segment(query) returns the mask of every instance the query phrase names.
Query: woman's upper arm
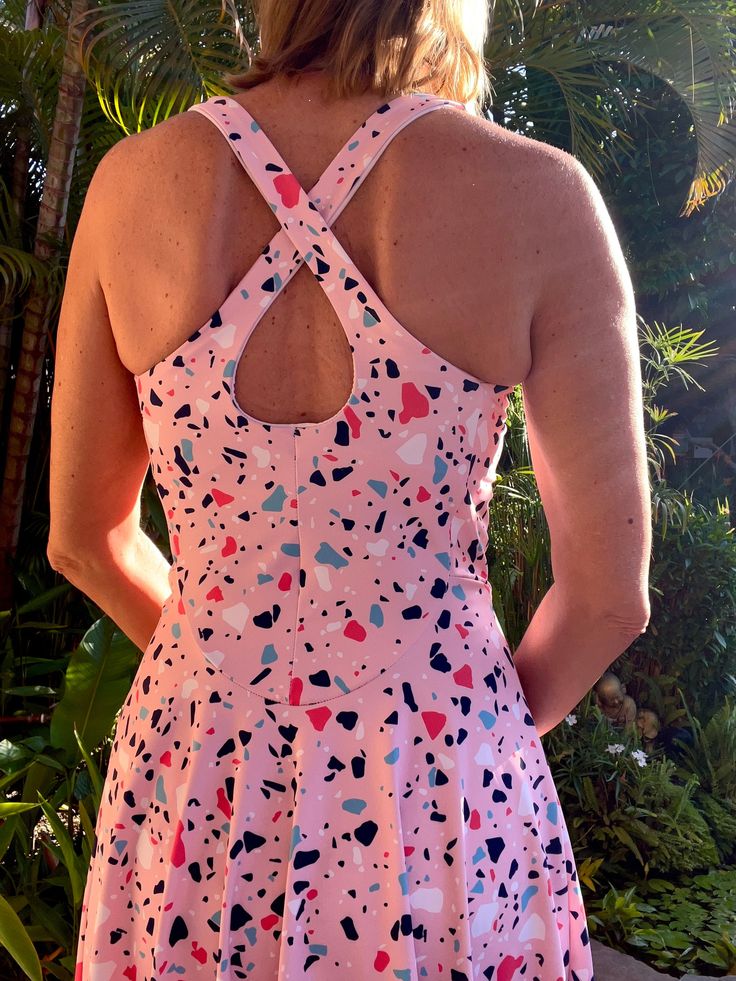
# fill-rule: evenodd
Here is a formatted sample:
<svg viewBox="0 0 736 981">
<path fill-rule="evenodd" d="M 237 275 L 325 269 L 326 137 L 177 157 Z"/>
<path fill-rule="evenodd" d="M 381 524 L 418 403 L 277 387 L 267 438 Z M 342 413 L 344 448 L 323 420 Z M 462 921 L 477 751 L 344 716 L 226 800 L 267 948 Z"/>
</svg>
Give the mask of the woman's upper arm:
<svg viewBox="0 0 736 981">
<path fill-rule="evenodd" d="M 51 411 L 50 508 L 50 532 L 47 551 L 50 558 L 101 561 L 117 548 L 128 546 L 139 526 L 140 492 L 149 462 L 134 378 L 119 360 L 99 275 L 100 257 L 106 245 L 106 230 L 112 222 L 124 220 L 124 201 L 120 198 L 121 170 L 138 148 L 124 140 L 107 153 L 98 166 L 89 187 L 72 245 L 57 333 Z"/>
<path fill-rule="evenodd" d="M 634 292 L 618 238 L 604 201 L 589 173 L 571 156 L 561 151 L 546 158 L 549 169 L 537 226 L 543 262 L 531 334 L 532 367 L 522 386 L 530 453 L 550 533 L 553 577 L 576 604 L 636 627 L 644 624 L 649 614 L 648 583 L 651 540 L 651 503 L 644 426 L 642 382 Z"/>
</svg>

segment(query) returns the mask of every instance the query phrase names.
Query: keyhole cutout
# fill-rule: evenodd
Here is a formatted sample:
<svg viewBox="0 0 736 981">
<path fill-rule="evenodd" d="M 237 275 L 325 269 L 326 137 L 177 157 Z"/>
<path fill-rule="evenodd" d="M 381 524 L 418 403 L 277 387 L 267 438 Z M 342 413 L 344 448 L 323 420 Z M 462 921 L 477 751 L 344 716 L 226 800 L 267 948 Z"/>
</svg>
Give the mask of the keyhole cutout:
<svg viewBox="0 0 736 981">
<path fill-rule="evenodd" d="M 279 292 L 253 329 L 239 355 L 233 380 L 235 401 L 241 410 L 255 421 L 280 426 L 318 425 L 337 416 L 350 400 L 354 381 L 354 363 L 349 341 L 339 317 L 310 269 L 303 262 L 299 269 Z M 271 265 L 263 262 L 264 280 L 270 271 L 277 271 L 278 258 Z M 281 252 L 291 255 L 291 244 Z"/>
</svg>

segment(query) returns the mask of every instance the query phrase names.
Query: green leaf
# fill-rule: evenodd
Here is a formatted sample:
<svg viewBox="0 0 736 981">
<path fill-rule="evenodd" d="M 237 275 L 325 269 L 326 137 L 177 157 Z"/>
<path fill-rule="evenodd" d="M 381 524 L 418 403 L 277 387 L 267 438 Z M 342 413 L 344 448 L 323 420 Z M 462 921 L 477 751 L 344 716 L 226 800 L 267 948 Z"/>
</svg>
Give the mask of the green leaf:
<svg viewBox="0 0 736 981">
<path fill-rule="evenodd" d="M 62 854 L 63 862 L 69 875 L 75 908 L 79 906 L 82 900 L 84 885 L 80 859 L 74 850 L 72 841 L 65 827 L 51 803 L 44 798 L 39 793 L 40 803 L 55 837 Z"/>
<path fill-rule="evenodd" d="M 74 735 L 80 750 L 87 766 L 94 790 L 93 799 L 95 807 L 95 812 L 99 809 L 104 783 L 101 773 L 84 744 L 75 724 L 74 727 Z"/>
<path fill-rule="evenodd" d="M 624 828 L 619 825 L 613 825 L 612 829 L 616 837 L 632 851 L 642 865 L 643 863 L 643 859 L 639 850 L 636 844 L 629 833 Z"/>
<path fill-rule="evenodd" d="M 0 818 L 6 818 L 38 807 L 39 803 L 15 801 L 0 802 Z"/>
<path fill-rule="evenodd" d="M 40 960 L 31 940 L 22 922 L 16 913 L 4 897 L 0 894 L 0 942 L 21 969 L 31 981 L 42 981 L 42 970 Z"/>
<path fill-rule="evenodd" d="M 129 691 L 135 671 L 140 661 L 140 651 L 113 622 L 109 617 L 103 616 L 88 629 L 79 645 L 70 658 L 65 677 L 64 694 L 53 712 L 50 728 L 50 739 L 52 746 L 65 749 L 71 762 L 79 760 L 79 747 L 74 734 L 75 725 L 86 747 L 94 748 L 111 732 L 117 715 Z"/>
</svg>

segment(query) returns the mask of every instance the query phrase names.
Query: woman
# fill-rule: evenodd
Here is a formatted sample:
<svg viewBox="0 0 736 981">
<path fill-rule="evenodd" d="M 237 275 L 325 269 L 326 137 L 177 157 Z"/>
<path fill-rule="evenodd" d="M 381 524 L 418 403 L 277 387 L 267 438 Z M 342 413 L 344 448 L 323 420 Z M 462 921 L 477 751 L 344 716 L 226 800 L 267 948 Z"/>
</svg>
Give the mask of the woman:
<svg viewBox="0 0 736 981">
<path fill-rule="evenodd" d="M 59 331 L 53 412 L 51 561 L 110 614 L 145 653 L 117 723 L 83 905 L 75 981 L 103 978 L 333 978 L 348 969 L 354 978 L 594 979 L 575 857 L 539 736 L 555 727 L 646 624 L 649 505 L 633 293 L 612 223 L 591 179 L 572 156 L 492 124 L 475 111 L 487 85 L 481 54 L 487 11 L 468 1 L 310 0 L 258 4 L 262 52 L 230 97 L 216 97 L 117 145 L 97 167 L 74 242 Z M 533 460 L 552 536 L 554 581 L 513 655 L 493 612 L 486 560 L 488 503 L 503 442 L 509 393 L 522 384 Z M 168 519 L 173 564 L 139 530 L 139 493 L 149 463 Z"/>
</svg>

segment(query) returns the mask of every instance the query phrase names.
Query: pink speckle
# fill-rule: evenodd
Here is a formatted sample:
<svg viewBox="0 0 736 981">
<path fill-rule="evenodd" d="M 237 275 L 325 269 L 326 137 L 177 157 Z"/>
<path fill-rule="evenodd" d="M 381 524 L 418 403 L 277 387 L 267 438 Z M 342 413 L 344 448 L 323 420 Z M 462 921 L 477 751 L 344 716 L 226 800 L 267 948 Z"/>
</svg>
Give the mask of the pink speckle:
<svg viewBox="0 0 736 981">
<path fill-rule="evenodd" d="M 413 418 L 424 418 L 428 416 L 429 412 L 429 399 L 419 391 L 413 382 L 405 382 L 402 386 L 402 408 L 398 416 L 400 424 L 404 424 Z"/>
<path fill-rule="evenodd" d="M 289 704 L 296 705 L 300 704 L 301 696 L 303 692 L 303 680 L 298 677 L 293 677 L 290 682 L 289 691 Z"/>
<path fill-rule="evenodd" d="M 516 972 L 524 963 L 524 955 L 513 956 L 509 954 L 505 956 L 498 968 L 498 981 L 511 981 Z"/>
<path fill-rule="evenodd" d="M 199 946 L 197 941 L 193 941 L 192 956 L 201 964 L 205 964 L 207 959 L 207 949 Z"/>
<path fill-rule="evenodd" d="M 318 707 L 305 711 L 310 720 L 315 730 L 321 732 L 324 728 L 332 713 L 331 709 L 326 706 L 318 706 Z"/>
<path fill-rule="evenodd" d="M 471 689 L 473 688 L 472 669 L 469 664 L 465 664 L 453 673 L 453 677 L 457 685 Z"/>
<path fill-rule="evenodd" d="M 422 718 L 430 738 L 435 738 L 443 729 L 446 723 L 447 718 L 445 713 L 430 710 L 421 712 Z"/>
<path fill-rule="evenodd" d="M 234 500 L 234 496 L 220 490 L 216 488 L 212 488 L 211 492 L 214 499 L 218 506 L 222 506 L 226 504 L 230 503 Z"/>
<path fill-rule="evenodd" d="M 344 632 L 346 638 L 360 642 L 364 641 L 367 635 L 365 628 L 357 621 L 353 619 L 347 622 Z"/>
<path fill-rule="evenodd" d="M 181 867 L 186 859 L 186 851 L 182 840 L 183 828 L 182 820 L 178 820 L 171 855 L 171 861 L 175 868 Z"/>
<path fill-rule="evenodd" d="M 387 952 L 383 950 L 379 950 L 376 954 L 373 966 L 376 971 L 383 972 L 389 963 L 389 956 Z"/>
<path fill-rule="evenodd" d="M 232 815 L 230 802 L 226 796 L 224 788 L 218 786 L 217 791 L 217 807 L 229 820 Z"/>
<path fill-rule="evenodd" d="M 284 173 L 276 176 L 273 181 L 274 188 L 279 195 L 285 208 L 294 208 L 299 201 L 300 185 L 292 173 Z"/>
</svg>

